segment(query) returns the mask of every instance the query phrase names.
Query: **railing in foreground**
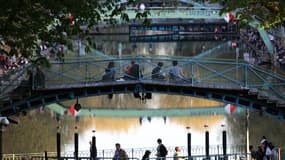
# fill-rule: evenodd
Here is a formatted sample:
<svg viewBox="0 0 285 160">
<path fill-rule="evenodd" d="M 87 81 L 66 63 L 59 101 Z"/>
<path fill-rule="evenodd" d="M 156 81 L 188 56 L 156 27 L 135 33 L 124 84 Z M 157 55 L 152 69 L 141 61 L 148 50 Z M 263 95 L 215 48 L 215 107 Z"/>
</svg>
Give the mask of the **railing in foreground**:
<svg viewBox="0 0 285 160">
<path fill-rule="evenodd" d="M 226 155 L 211 155 L 207 156 L 205 155 L 189 156 L 191 157 L 185 156 L 174 157 L 172 156 L 168 156 L 165 158 L 151 157 L 147 160 L 172 160 L 177 158 L 179 160 L 245 160 L 247 157 L 250 158 L 250 155 L 242 154 L 228 154 Z M 61 158 L 53 157 L 35 156 L 30 157 L 31 160 L 91 160 L 91 158 L 89 157 L 77 157 L 79 158 L 71 157 L 59 157 Z M 97 157 L 96 160 L 113 160 L 113 157 Z M 139 160 L 142 158 L 129 158 L 127 159 L 121 159 L 124 160 Z"/>
</svg>

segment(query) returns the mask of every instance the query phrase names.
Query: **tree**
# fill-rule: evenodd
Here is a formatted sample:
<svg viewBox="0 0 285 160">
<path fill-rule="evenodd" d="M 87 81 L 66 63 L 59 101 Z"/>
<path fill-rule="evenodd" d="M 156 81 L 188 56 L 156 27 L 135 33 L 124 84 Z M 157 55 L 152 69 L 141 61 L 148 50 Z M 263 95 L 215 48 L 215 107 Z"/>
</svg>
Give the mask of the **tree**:
<svg viewBox="0 0 285 160">
<path fill-rule="evenodd" d="M 234 0 L 212 0 L 210 1 L 215 3 L 218 2 L 222 4 L 223 5 L 223 9 L 221 10 L 220 14 L 232 12 L 236 12 L 237 17 L 238 17 L 241 22 L 248 23 L 254 20 L 259 20 L 262 27 L 268 28 L 272 26 L 280 25 L 284 26 L 285 22 L 285 1 L 283 0 L 242 0 L 238 1 Z"/>
<path fill-rule="evenodd" d="M 119 16 L 122 20 L 127 21 L 129 20 L 128 16 L 125 12 L 127 5 L 135 5 L 135 0 L 129 0 L 124 4 L 120 4 L 120 0 L 11 0 L 13 1 L 0 0 L 0 45 L 1 51 L 10 56 L 15 55 L 21 55 L 36 63 L 42 64 L 47 62 L 46 58 L 42 55 L 40 53 L 39 49 L 42 42 L 46 43 L 48 47 L 52 48 L 51 53 L 60 58 L 63 53 L 61 50 L 56 49 L 57 44 L 65 45 L 72 49 L 71 39 L 75 37 L 79 39 L 83 38 L 89 42 L 91 42 L 89 34 L 90 29 L 94 29 L 99 23 L 107 19 L 111 24 L 115 22 L 114 17 Z M 146 13 L 137 12 L 137 17 L 140 18 L 146 17 Z"/>
</svg>

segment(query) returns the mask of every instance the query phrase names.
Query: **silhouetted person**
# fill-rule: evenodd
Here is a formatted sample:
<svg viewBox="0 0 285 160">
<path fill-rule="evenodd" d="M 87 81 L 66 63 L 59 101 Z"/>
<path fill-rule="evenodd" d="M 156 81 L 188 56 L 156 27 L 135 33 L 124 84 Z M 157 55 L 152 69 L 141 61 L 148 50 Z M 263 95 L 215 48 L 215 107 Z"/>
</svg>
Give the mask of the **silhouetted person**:
<svg viewBox="0 0 285 160">
<path fill-rule="evenodd" d="M 113 63 L 112 61 L 110 62 L 109 63 L 106 69 L 105 68 L 105 73 L 102 78 L 103 81 L 115 81 L 115 73 L 116 73 L 114 61 Z"/>
<path fill-rule="evenodd" d="M 152 70 L 152 79 L 155 79 L 160 80 L 165 79 L 165 76 L 161 73 L 161 69 L 163 65 L 163 62 L 158 62 L 157 66 Z"/>
<path fill-rule="evenodd" d="M 142 160 L 149 160 L 150 155 L 151 153 L 151 151 L 147 150 L 146 150 L 142 158 Z"/>
<path fill-rule="evenodd" d="M 159 137 L 159 139 L 157 139 L 158 146 L 157 147 L 157 151 L 156 155 L 158 160 L 165 160 L 166 158 L 166 154 L 167 156 L 168 152 L 166 148 L 162 143 L 162 141 Z"/>
<path fill-rule="evenodd" d="M 92 141 L 88 142 L 90 143 L 90 160 L 95 160 L 97 156 L 97 150 L 96 146 L 92 144 Z"/>
<path fill-rule="evenodd" d="M 251 144 L 249 147 L 249 149 L 251 157 L 252 160 L 255 159 L 256 159 L 257 154 L 257 150 L 256 152 Z"/>
<path fill-rule="evenodd" d="M 116 143 L 115 146 L 116 148 L 115 153 L 113 159 L 114 160 L 127 160 L 128 158 L 128 156 L 126 152 L 124 151 L 126 150 L 121 149 L 121 147 L 119 143 Z"/>
</svg>

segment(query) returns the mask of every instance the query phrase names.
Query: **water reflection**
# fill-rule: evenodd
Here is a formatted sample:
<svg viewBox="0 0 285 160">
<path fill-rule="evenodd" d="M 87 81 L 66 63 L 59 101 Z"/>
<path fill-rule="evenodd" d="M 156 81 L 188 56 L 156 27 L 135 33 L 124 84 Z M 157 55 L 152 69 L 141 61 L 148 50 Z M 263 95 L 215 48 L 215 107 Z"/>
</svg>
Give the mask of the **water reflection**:
<svg viewBox="0 0 285 160">
<path fill-rule="evenodd" d="M 221 129 L 216 130 L 215 128 L 220 128 L 220 124 L 224 123 L 224 116 L 220 115 L 218 116 L 203 116 L 191 117 L 167 118 L 166 123 L 162 117 L 151 117 L 151 121 L 146 118 L 142 119 L 142 124 L 140 124 L 138 118 L 133 119 L 127 118 L 83 118 L 80 124 L 80 128 L 84 128 L 80 134 L 80 150 L 88 150 L 89 146 L 88 143 L 91 139 L 92 135 L 91 130 L 96 128 L 96 133 L 97 143 L 98 149 L 104 149 L 113 147 L 115 143 L 119 142 L 125 148 L 131 148 L 156 147 L 156 139 L 159 137 L 164 139 L 164 143 L 168 146 L 186 146 L 186 132 L 185 126 L 188 125 L 192 126 L 193 141 L 192 142 L 193 145 L 201 145 L 201 142 L 203 142 L 204 133 L 205 129 L 203 128 L 204 124 L 208 124 L 210 126 L 209 130 L 211 133 L 211 145 L 221 144 L 221 136 L 218 134 L 221 133 Z M 64 150 L 71 150 L 74 148 L 72 139 L 64 145 Z"/>
<path fill-rule="evenodd" d="M 181 117 L 167 117 L 165 124 L 163 117 L 152 117 L 150 121 L 145 117 L 140 125 L 139 118 L 115 118 L 107 117 L 103 118 L 95 117 L 81 117 L 79 121 L 79 151 L 88 151 L 88 144 L 92 136 L 92 130 L 96 129 L 97 146 L 99 150 L 104 149 L 113 149 L 116 142 L 121 143 L 124 148 L 156 147 L 156 138 L 161 137 L 167 146 L 186 146 L 186 126 L 191 126 L 192 140 L 193 145 L 204 145 L 204 133 L 205 131 L 204 124 L 209 125 L 210 139 L 210 145 L 220 145 L 222 140 L 221 134 L 222 130 L 221 124 L 225 124 L 228 135 L 228 141 L 229 145 L 244 145 L 245 141 L 245 126 L 243 114 L 234 115 L 228 115 Z M 4 128 L 3 139 L 3 149 L 4 153 L 24 153 L 31 152 L 56 151 L 56 129 L 57 123 L 55 114 L 47 110 L 42 111 L 38 110 L 33 110 L 26 116 L 18 116 L 12 117 L 21 123 L 18 125 L 11 125 Z M 250 124 L 250 143 L 256 146 L 260 143 L 260 136 L 264 135 L 278 147 L 284 147 L 285 141 L 283 135 L 285 134 L 284 123 L 266 116 L 261 116 L 257 113 L 251 113 Z M 73 151 L 74 133 L 75 118 L 70 116 L 63 116 L 61 120 L 62 122 L 61 130 L 62 140 L 61 145 L 63 151 Z"/>
<path fill-rule="evenodd" d="M 202 107 L 211 107 L 224 106 L 225 104 L 221 102 L 214 101 L 206 99 L 202 99 L 193 97 L 185 96 L 170 95 L 162 94 L 154 94 L 152 95 L 152 99 L 148 100 L 144 103 L 138 99 L 135 99 L 132 94 L 121 94 L 117 95 L 114 95 L 112 99 L 110 99 L 106 96 L 88 97 L 79 99 L 81 105 L 86 108 L 98 108 L 102 107 L 107 108 L 133 108 L 131 109 L 138 108 L 149 108 L 153 109 L 158 108 L 181 108 Z M 70 101 L 62 102 L 63 105 L 68 106 L 75 104 L 76 100 L 72 100 Z"/>
<path fill-rule="evenodd" d="M 98 49 L 105 52 L 110 54 L 117 55 L 120 47 L 122 50 L 123 55 L 150 55 L 155 54 L 153 55 L 180 56 L 192 56 L 201 52 L 205 51 L 226 42 L 220 41 L 206 41 L 172 42 L 142 42 L 130 43 L 128 39 L 128 35 L 123 36 L 125 35 L 115 36 L 117 35 L 109 36 L 102 36 L 96 35 L 96 38 L 94 38 L 97 48 Z"/>
</svg>

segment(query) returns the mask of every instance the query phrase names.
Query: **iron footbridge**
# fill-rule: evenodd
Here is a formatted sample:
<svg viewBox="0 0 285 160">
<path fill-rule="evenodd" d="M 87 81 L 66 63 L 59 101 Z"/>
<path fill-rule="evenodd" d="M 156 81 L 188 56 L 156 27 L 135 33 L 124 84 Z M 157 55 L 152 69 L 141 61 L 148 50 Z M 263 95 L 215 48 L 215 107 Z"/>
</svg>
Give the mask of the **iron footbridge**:
<svg viewBox="0 0 285 160">
<path fill-rule="evenodd" d="M 124 57 L 115 57 L 91 59 L 67 60 L 64 62 L 53 61 L 50 68 L 28 66 L 20 69 L 10 74 L 1 75 L 1 101 L 0 112 L 2 115 L 9 116 L 24 111 L 51 104 L 73 99 L 94 96 L 121 94 L 133 94 L 138 97 L 145 95 L 149 95 L 145 98 L 151 97 L 152 93 L 189 96 L 214 100 L 232 104 L 252 110 L 257 110 L 268 114 L 278 119 L 285 120 L 285 77 L 254 65 L 242 62 L 232 61 L 224 61 L 200 59 L 196 59 L 189 57 L 153 56 L 128 56 Z M 184 72 L 184 77 L 173 76 L 171 72 L 175 60 Z M 125 70 L 132 62 L 138 67 L 131 73 L 126 74 Z M 152 72 L 159 62 L 163 64 L 159 72 Z"/>
</svg>

